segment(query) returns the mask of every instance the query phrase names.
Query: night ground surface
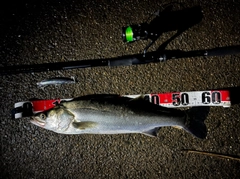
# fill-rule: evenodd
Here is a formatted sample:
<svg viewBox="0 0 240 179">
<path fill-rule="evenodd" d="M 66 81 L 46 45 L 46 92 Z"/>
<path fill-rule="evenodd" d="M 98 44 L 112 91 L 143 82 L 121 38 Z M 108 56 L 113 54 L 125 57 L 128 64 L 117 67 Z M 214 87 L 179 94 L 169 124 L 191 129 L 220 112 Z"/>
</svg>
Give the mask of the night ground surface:
<svg viewBox="0 0 240 179">
<path fill-rule="evenodd" d="M 240 86 L 240 55 L 205 58 L 204 57 L 186 58 L 160 63 L 132 66 L 91 68 L 29 74 L 9 75 L 1 76 L 0 80 L 1 106 L 0 116 L 1 150 L 1 157 L 0 172 L 1 178 L 170 178 L 240 178 L 240 162 L 229 159 L 222 159 L 196 154 L 188 154 L 182 150 L 188 149 L 213 152 L 240 157 L 240 108 L 239 104 L 232 105 L 230 108 L 212 107 L 206 121 L 208 132 L 207 138 L 203 140 L 195 138 L 185 131 L 167 127 L 160 130 L 157 138 L 153 138 L 139 134 L 107 135 L 61 135 L 37 127 L 29 122 L 30 118 L 26 118 L 15 120 L 11 119 L 10 112 L 15 102 L 23 101 L 33 98 L 51 99 L 56 98 L 69 98 L 92 94 L 142 94 L 158 92 L 206 90 Z M 90 59 L 100 59 L 141 53 L 148 42 L 144 41 L 128 44 L 122 42 L 121 33 L 122 27 L 131 24 L 143 22 L 154 12 L 170 1 L 132 1 L 109 1 L 105 0 L 97 1 L 41 1 L 27 1 L 7 1 L 7 5 L 1 2 L 0 22 L 1 26 L 1 40 L 0 47 L 1 65 L 26 64 L 38 64 L 48 62 L 54 62 Z M 169 44 L 166 49 L 170 50 L 177 49 L 189 51 L 240 44 L 240 1 L 221 1 L 217 2 L 208 0 L 202 1 L 192 1 L 181 1 L 185 8 L 201 5 L 204 17 L 201 22 L 184 32 Z M 79 83 L 74 84 L 48 87 L 43 90 L 37 87 L 36 83 L 44 79 L 57 76 L 75 77 Z M 153 51 L 165 41 L 171 37 L 176 32 L 167 32 L 162 35 L 148 51 Z M 178 4 L 175 8 L 180 8 Z"/>
</svg>

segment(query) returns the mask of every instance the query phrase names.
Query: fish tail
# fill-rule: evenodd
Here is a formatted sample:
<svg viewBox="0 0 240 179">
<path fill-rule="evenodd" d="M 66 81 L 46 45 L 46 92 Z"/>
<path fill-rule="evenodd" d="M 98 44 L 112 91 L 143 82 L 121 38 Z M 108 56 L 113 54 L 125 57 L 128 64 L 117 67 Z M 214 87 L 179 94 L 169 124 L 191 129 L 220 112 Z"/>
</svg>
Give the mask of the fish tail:
<svg viewBox="0 0 240 179">
<path fill-rule="evenodd" d="M 209 112 L 210 108 L 206 106 L 202 107 L 193 107 L 186 112 L 187 114 L 185 125 L 185 129 L 190 133 L 198 138 L 203 139 L 205 139 L 207 135 L 207 128 L 204 122 L 207 117 L 207 116 Z"/>
</svg>

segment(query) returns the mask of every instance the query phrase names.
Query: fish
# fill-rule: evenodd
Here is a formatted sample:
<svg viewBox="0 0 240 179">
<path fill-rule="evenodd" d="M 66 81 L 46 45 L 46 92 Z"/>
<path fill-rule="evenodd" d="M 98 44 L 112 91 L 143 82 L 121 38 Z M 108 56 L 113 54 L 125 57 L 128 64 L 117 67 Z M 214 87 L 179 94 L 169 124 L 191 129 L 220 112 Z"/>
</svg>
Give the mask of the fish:
<svg viewBox="0 0 240 179">
<path fill-rule="evenodd" d="M 31 123 L 48 130 L 61 134 L 120 134 L 139 133 L 156 138 L 159 130 L 163 127 L 171 126 L 183 129 L 198 138 L 203 139 L 207 137 L 207 129 L 204 122 L 209 112 L 209 107 L 193 107 L 187 110 L 182 110 L 160 106 L 149 102 L 142 96 L 135 99 L 112 94 L 100 94 L 96 95 L 90 95 L 79 97 L 69 101 L 61 101 L 58 105 L 51 109 L 46 111 L 40 112 L 34 115 L 31 120 Z"/>
<path fill-rule="evenodd" d="M 74 77 L 69 77 L 71 78 L 65 77 L 56 77 L 52 78 L 46 79 L 42 81 L 37 83 L 38 86 L 40 87 L 44 87 L 48 85 L 52 85 L 67 84 L 65 83 L 69 84 L 77 82 L 76 81 Z"/>
</svg>

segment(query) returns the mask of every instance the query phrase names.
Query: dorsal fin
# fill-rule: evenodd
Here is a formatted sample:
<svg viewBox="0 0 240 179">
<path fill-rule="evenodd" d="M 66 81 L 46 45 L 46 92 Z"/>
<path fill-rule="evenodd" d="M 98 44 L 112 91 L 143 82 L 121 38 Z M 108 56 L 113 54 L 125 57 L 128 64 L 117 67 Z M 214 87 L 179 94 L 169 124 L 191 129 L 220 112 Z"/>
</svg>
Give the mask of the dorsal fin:
<svg viewBox="0 0 240 179">
<path fill-rule="evenodd" d="M 151 129 L 147 131 L 144 131 L 143 134 L 151 137 L 157 137 L 157 135 L 158 131 L 162 128 L 161 127 L 157 127 L 152 129 Z"/>
</svg>

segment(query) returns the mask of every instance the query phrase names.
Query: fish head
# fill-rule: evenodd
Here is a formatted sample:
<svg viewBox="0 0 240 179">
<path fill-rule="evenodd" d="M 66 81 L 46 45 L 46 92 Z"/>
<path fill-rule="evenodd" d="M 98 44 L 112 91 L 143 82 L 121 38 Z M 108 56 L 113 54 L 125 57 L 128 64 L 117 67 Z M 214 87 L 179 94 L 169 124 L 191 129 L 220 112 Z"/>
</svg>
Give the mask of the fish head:
<svg viewBox="0 0 240 179">
<path fill-rule="evenodd" d="M 68 129 L 73 120 L 73 118 L 74 116 L 66 110 L 58 107 L 56 107 L 48 111 L 42 112 L 35 114 L 30 122 L 38 126 L 55 132 L 62 133 Z"/>
<path fill-rule="evenodd" d="M 57 129 L 58 122 L 59 124 L 57 117 L 53 115 L 49 115 L 49 113 L 45 112 L 41 112 L 39 113 L 38 113 L 33 116 L 31 121 L 30 122 L 38 126 L 46 129 L 53 130 Z"/>
</svg>

